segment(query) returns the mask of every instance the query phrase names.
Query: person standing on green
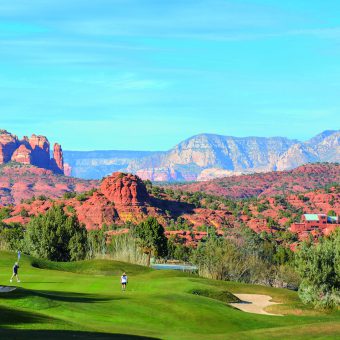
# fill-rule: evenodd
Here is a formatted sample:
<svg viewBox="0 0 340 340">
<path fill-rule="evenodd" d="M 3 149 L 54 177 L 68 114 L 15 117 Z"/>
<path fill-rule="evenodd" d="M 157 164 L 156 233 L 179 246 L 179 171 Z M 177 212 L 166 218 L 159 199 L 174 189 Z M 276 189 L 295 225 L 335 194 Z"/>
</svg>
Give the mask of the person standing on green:
<svg viewBox="0 0 340 340">
<path fill-rule="evenodd" d="M 128 278 L 125 272 L 124 272 L 122 276 L 121 275 L 121 279 L 122 291 L 125 291 L 126 290 L 126 286 L 128 282 Z"/>
<path fill-rule="evenodd" d="M 13 267 L 13 272 L 12 276 L 10 280 L 10 282 L 12 282 L 14 277 L 16 277 L 17 282 L 20 282 L 20 280 L 18 276 L 18 271 L 19 267 L 18 262 L 15 262 L 14 266 Z"/>
</svg>

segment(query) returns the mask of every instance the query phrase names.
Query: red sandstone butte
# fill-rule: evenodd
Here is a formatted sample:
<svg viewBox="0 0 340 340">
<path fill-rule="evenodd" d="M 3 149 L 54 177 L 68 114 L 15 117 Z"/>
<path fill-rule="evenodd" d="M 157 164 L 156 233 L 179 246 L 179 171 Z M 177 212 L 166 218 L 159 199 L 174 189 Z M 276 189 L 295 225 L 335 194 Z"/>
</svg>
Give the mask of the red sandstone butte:
<svg viewBox="0 0 340 340">
<path fill-rule="evenodd" d="M 126 174 L 117 172 L 104 179 L 100 187 L 100 190 L 106 198 L 113 202 L 117 205 L 134 206 L 142 206 L 146 204 L 149 200 L 149 195 L 145 186 L 142 180 L 137 176 L 130 174 Z"/>
<path fill-rule="evenodd" d="M 10 163 L 11 161 L 27 165 L 33 165 L 40 168 L 49 169 L 58 174 L 64 174 L 63 154 L 61 146 L 55 143 L 54 147 L 53 158 L 50 158 L 50 144 L 47 137 L 33 134 L 30 138 L 24 136 L 22 140 L 19 140 L 18 137 L 4 130 L 0 130 L 0 164 Z"/>
</svg>

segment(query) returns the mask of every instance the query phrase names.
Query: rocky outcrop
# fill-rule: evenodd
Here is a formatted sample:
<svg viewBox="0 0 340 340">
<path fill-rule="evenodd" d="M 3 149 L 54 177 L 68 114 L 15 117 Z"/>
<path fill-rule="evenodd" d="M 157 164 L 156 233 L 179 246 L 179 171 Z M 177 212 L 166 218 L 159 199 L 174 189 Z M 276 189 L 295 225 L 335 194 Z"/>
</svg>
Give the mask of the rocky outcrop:
<svg viewBox="0 0 340 340">
<path fill-rule="evenodd" d="M 149 202 L 149 196 L 147 190 L 142 180 L 137 176 L 130 174 L 126 174 L 117 172 L 104 179 L 100 187 L 100 190 L 102 194 L 116 205 L 133 206 L 143 206 Z"/>
<path fill-rule="evenodd" d="M 45 136 L 40 136 L 33 134 L 29 139 L 29 145 L 31 146 L 32 152 L 32 165 L 34 165 L 41 168 L 49 169 L 50 167 L 50 144 L 48 140 Z"/>
<path fill-rule="evenodd" d="M 32 164 L 32 150 L 28 148 L 27 147 L 27 146 L 23 144 L 17 149 L 16 149 L 12 156 L 11 161 L 18 162 L 18 163 L 27 164 L 27 165 Z"/>
<path fill-rule="evenodd" d="M 19 146 L 19 142 L 17 136 L 11 134 L 5 130 L 0 130 L 0 164 L 6 163 L 10 161 L 14 152 L 18 147 Z"/>
<path fill-rule="evenodd" d="M 63 152 L 60 144 L 56 143 L 54 145 L 53 155 L 53 159 L 52 157 L 51 162 L 50 168 L 56 173 L 64 174 L 64 167 Z"/>
<path fill-rule="evenodd" d="M 19 140 L 18 137 L 4 130 L 0 130 L 0 164 L 4 164 L 10 162 L 10 161 L 28 165 L 28 164 L 36 166 L 40 168 L 49 169 L 56 173 L 60 174 L 64 174 L 63 159 L 63 153 L 60 145 L 55 143 L 54 148 L 53 158 L 50 157 L 50 144 L 47 137 L 33 134 L 30 138 L 24 136 L 22 140 Z"/>
</svg>

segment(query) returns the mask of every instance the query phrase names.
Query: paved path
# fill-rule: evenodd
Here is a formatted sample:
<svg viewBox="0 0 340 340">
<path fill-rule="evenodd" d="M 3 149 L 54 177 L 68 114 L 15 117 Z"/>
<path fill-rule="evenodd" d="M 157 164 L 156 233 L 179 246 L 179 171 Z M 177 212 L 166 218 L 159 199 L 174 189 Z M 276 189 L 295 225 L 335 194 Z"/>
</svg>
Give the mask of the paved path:
<svg viewBox="0 0 340 340">
<path fill-rule="evenodd" d="M 267 306 L 278 304 L 280 303 L 278 303 L 270 301 L 273 297 L 267 295 L 251 294 L 233 294 L 243 301 L 239 303 L 230 303 L 230 305 L 241 310 L 245 312 L 252 313 L 268 315 L 282 316 L 284 315 L 279 314 L 275 314 L 269 313 L 264 310 Z"/>
<path fill-rule="evenodd" d="M 1 286 L 0 287 L 0 293 L 7 293 L 15 290 L 16 289 L 15 287 Z"/>
</svg>

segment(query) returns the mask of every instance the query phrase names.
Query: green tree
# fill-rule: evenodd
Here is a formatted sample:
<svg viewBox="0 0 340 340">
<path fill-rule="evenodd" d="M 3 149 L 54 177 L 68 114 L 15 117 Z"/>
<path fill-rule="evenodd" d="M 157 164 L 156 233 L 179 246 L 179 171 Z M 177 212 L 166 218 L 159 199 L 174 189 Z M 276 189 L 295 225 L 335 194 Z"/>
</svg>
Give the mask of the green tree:
<svg viewBox="0 0 340 340">
<path fill-rule="evenodd" d="M 299 296 L 304 303 L 311 303 L 317 308 L 332 308 L 340 305 L 340 230 L 339 228 L 328 237 L 322 238 L 318 244 L 304 242 L 296 255 L 296 267 L 301 279 L 301 283 L 299 289 Z"/>
<path fill-rule="evenodd" d="M 158 222 L 156 218 L 150 217 L 144 221 L 139 224 L 135 229 L 135 236 L 137 237 L 138 243 L 143 252 L 148 255 L 147 265 L 150 266 L 150 261 L 152 255 L 159 257 L 163 257 L 167 255 L 167 238 L 165 237 L 164 230 L 163 226 Z"/>
<path fill-rule="evenodd" d="M 32 255 L 54 261 L 71 261 L 84 259 L 86 255 L 87 245 L 87 232 L 84 226 L 80 224 L 76 216 L 74 215 L 68 216 L 60 206 L 52 206 L 45 215 L 41 215 L 32 218 L 28 225 L 25 237 L 25 240 L 28 250 Z"/>
<path fill-rule="evenodd" d="M 21 224 L 17 223 L 9 225 L 4 225 L 0 226 L 0 238 L 3 244 L 3 247 L 7 250 L 17 251 L 18 250 L 23 250 L 24 242 L 24 228 Z"/>
</svg>

